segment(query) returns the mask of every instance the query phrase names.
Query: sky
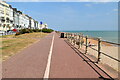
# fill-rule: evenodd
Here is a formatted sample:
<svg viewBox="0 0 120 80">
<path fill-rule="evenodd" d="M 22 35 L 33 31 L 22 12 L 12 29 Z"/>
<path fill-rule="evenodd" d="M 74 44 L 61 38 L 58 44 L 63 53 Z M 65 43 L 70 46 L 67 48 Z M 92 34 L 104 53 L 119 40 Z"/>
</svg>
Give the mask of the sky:
<svg viewBox="0 0 120 80">
<path fill-rule="evenodd" d="M 120 0 L 6 0 L 4 1 L 13 2 L 118 2 Z"/>
<path fill-rule="evenodd" d="M 26 14 L 27 14 L 36 20 L 40 22 L 41 20 L 43 23 L 47 23 L 49 28 L 56 30 L 70 30 L 75 31 L 82 30 L 86 31 L 93 30 L 117 30 L 118 28 L 118 2 L 108 2 L 113 0 L 104 0 L 104 2 L 69 2 L 66 0 L 66 2 L 32 2 L 7 2 L 10 4 L 15 8 L 16 8 Z M 33 0 L 29 0 L 31 1 Z M 87 0 L 89 1 L 91 0 Z"/>
</svg>

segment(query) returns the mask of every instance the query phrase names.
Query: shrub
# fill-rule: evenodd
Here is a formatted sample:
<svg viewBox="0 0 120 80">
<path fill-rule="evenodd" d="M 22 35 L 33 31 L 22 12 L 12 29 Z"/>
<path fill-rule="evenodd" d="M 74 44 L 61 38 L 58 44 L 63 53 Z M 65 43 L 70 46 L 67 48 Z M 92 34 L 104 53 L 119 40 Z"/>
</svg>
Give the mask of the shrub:
<svg viewBox="0 0 120 80">
<path fill-rule="evenodd" d="M 41 32 L 41 29 L 39 29 L 39 32 Z"/>
<path fill-rule="evenodd" d="M 34 31 L 31 29 L 29 29 L 29 32 L 32 33 Z"/>
<path fill-rule="evenodd" d="M 50 33 L 54 31 L 51 29 L 42 29 L 42 32 L 46 33 Z"/>
<path fill-rule="evenodd" d="M 22 34 L 20 32 L 16 32 L 15 36 Z"/>
<path fill-rule="evenodd" d="M 33 31 L 29 29 L 22 29 L 19 31 L 21 34 L 30 33 Z"/>
<path fill-rule="evenodd" d="M 35 32 L 39 32 L 39 29 L 34 29 L 31 31 Z"/>
<path fill-rule="evenodd" d="M 19 30 L 19 33 L 14 34 L 17 35 L 28 33 L 37 32 L 41 32 L 41 29 L 23 29 Z M 46 33 L 50 33 L 54 31 L 51 29 L 42 29 L 42 32 Z"/>
</svg>

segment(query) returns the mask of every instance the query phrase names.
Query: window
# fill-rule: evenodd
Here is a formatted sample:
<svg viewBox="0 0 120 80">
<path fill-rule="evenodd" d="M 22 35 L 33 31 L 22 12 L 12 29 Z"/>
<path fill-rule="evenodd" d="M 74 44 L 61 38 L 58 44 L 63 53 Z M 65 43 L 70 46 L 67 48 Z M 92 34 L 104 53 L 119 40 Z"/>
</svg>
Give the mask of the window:
<svg viewBox="0 0 120 80">
<path fill-rule="evenodd" d="M 0 24 L 0 27 L 2 27 L 2 24 Z"/>
<path fill-rule="evenodd" d="M 1 17 L 1 22 L 5 22 L 5 21 L 4 17 Z"/>
</svg>

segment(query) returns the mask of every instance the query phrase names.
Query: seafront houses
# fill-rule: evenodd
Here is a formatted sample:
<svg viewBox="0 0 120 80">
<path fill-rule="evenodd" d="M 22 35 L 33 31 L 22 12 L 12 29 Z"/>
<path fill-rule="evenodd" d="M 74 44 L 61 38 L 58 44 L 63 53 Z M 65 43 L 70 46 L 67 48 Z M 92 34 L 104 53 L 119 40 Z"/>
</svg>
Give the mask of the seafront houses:
<svg viewBox="0 0 120 80">
<path fill-rule="evenodd" d="M 46 28 L 47 30 L 48 26 L 45 22 L 44 27 L 45 28 Z"/>
<path fill-rule="evenodd" d="M 29 24 L 28 28 L 31 29 L 39 29 L 39 25 L 38 21 L 36 21 L 27 15 L 25 15 L 29 17 Z"/>
<path fill-rule="evenodd" d="M 19 30 L 20 29 L 28 28 L 29 24 L 29 18 L 24 14 L 20 11 L 16 11 L 18 10 L 15 8 L 13 8 L 14 12 L 13 16 L 14 14 L 14 25 L 13 23 L 14 28 Z"/>
<path fill-rule="evenodd" d="M 31 29 L 35 29 L 34 27 L 35 23 L 34 25 L 34 19 L 31 19 Z"/>
<path fill-rule="evenodd" d="M 38 23 L 39 25 L 38 21 L 34 21 L 34 23 L 35 29 L 39 29 Z"/>
<path fill-rule="evenodd" d="M 31 29 L 31 19 L 33 18 L 29 17 L 31 16 L 25 15 L 28 16 L 29 20 L 29 24 L 28 28 Z"/>
<path fill-rule="evenodd" d="M 1 27 L 0 25 L 0 30 L 2 30 L 6 31 L 11 29 L 12 28 L 13 20 L 13 11 L 11 5 L 10 5 L 3 1 L 0 1 L 0 23 Z"/>
<path fill-rule="evenodd" d="M 27 21 L 25 23 L 25 28 L 29 28 L 30 22 L 30 20 L 29 16 L 25 14 L 25 19 L 23 20 Z"/>
<path fill-rule="evenodd" d="M 44 24 L 40 25 L 42 24 L 39 25 L 39 29 L 48 29 L 48 26 L 45 22 Z"/>
<path fill-rule="evenodd" d="M 10 8 L 9 15 L 9 30 L 14 29 L 13 26 L 13 17 L 14 19 L 13 14 L 13 9 L 11 5 L 8 6 L 10 7 L 9 10 Z"/>
<path fill-rule="evenodd" d="M 19 25 L 21 29 L 22 29 L 26 28 L 23 26 L 25 25 L 24 22 L 24 15 L 21 13 L 19 16 Z"/>
<path fill-rule="evenodd" d="M 7 31 L 15 29 L 19 29 L 18 30 L 26 28 L 33 29 L 39 29 L 48 28 L 47 24 L 44 24 L 40 25 L 38 21 L 34 20 L 33 18 L 28 15 L 25 14 L 18 10 L 16 9 L 18 8 L 12 8 L 12 6 L 8 4 L 4 1 L 0 1 L 0 30 L 7 32 Z"/>
<path fill-rule="evenodd" d="M 2 2 L 0 0 L 0 30 L 3 30 L 4 27 L 3 26 L 5 22 L 5 18 L 4 15 L 5 17 L 4 11 L 4 7 Z"/>
<path fill-rule="evenodd" d="M 20 25 L 19 27 L 19 18 L 20 12 L 16 10 L 18 9 L 14 8 L 13 9 L 13 28 L 19 29 Z"/>
<path fill-rule="evenodd" d="M 23 20 L 23 28 L 28 28 L 29 26 L 29 17 L 28 17 L 24 14 L 22 14 Z"/>
</svg>

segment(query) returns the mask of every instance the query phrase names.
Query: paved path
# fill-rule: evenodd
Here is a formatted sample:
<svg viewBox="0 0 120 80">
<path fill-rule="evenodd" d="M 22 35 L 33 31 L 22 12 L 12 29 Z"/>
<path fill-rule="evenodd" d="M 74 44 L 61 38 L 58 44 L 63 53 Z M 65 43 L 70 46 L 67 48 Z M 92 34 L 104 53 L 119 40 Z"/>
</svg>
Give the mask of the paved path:
<svg viewBox="0 0 120 80">
<path fill-rule="evenodd" d="M 40 40 L 40 41 L 25 49 L 19 53 L 12 57 L 8 60 L 4 62 L 3 63 L 3 78 L 98 78 L 101 76 L 84 61 L 83 60 L 68 44 L 55 33 L 51 33 L 51 34 Z M 100 74 L 102 74 L 103 77 L 108 77 L 103 73 L 99 70 L 100 69 L 94 68 L 97 69 L 98 70 Z M 95 66 L 90 63 L 93 67 L 96 67 Z"/>
</svg>

